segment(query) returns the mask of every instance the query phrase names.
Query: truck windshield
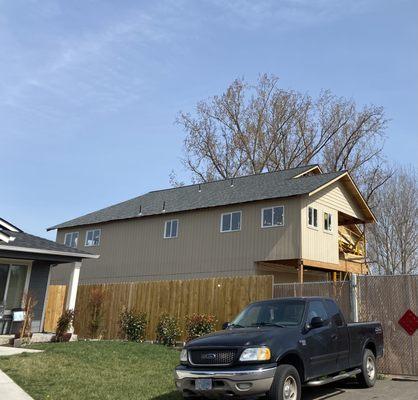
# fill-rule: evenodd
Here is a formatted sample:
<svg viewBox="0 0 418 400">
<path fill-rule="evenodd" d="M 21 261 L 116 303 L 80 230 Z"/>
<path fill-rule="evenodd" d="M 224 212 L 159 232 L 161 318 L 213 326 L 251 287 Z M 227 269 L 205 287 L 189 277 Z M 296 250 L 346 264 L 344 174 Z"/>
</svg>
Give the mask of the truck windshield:
<svg viewBox="0 0 418 400">
<path fill-rule="evenodd" d="M 304 312 L 305 302 L 300 300 L 275 300 L 271 301 L 252 304 L 246 308 L 231 322 L 230 326 L 239 328 L 259 326 L 275 326 L 279 327 L 296 326 L 301 323 Z"/>
</svg>

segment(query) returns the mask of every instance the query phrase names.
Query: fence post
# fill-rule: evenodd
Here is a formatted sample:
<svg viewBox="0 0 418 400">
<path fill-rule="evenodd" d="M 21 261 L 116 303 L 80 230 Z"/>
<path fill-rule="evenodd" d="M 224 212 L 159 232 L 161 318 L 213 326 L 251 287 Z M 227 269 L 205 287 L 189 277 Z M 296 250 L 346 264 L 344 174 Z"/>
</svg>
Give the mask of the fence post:
<svg viewBox="0 0 418 400">
<path fill-rule="evenodd" d="M 357 274 L 352 273 L 350 279 L 350 299 L 351 313 L 353 322 L 358 322 L 358 293 L 357 278 Z"/>
</svg>

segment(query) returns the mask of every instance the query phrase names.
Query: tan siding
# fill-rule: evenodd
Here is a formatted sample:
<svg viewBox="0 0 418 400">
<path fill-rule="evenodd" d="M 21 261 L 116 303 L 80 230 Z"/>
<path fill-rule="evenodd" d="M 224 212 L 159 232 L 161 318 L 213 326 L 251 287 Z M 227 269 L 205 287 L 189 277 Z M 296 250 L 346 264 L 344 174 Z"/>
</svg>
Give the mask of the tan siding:
<svg viewBox="0 0 418 400">
<path fill-rule="evenodd" d="M 299 239 L 300 235 L 300 199 L 274 200 L 210 209 L 106 223 L 86 228 L 60 230 L 57 235 L 57 241 L 63 243 L 65 232 L 79 231 L 79 249 L 100 254 L 100 260 L 84 260 L 81 274 L 81 282 L 87 283 L 114 282 L 144 280 L 201 278 L 215 276 L 242 275 L 255 273 L 255 261 L 289 259 L 298 258 L 300 253 Z M 272 205 L 285 205 L 285 227 L 261 228 L 261 209 Z M 220 217 L 222 212 L 242 210 L 242 228 L 240 232 L 220 233 Z M 179 220 L 179 238 L 163 239 L 164 221 L 174 218 Z M 102 228 L 101 243 L 99 247 L 84 247 L 86 231 L 94 228 Z M 53 269 L 52 283 L 63 283 L 68 277 L 65 266 L 59 266 Z"/>
<path fill-rule="evenodd" d="M 338 239 L 338 211 L 336 207 L 331 207 L 322 203 L 322 198 L 316 201 L 312 201 L 310 197 L 307 196 L 302 199 L 301 218 L 301 231 L 302 237 L 301 241 L 302 245 L 302 258 L 312 260 L 338 264 L 339 262 Z M 318 229 L 314 229 L 308 226 L 308 205 L 318 209 Z M 332 233 L 326 232 L 325 233 L 323 224 L 324 212 L 332 213 Z M 329 204 L 329 200 L 324 203 Z"/>
<path fill-rule="evenodd" d="M 330 208 L 338 210 L 344 213 L 357 218 L 362 219 L 364 218 L 360 209 L 356 201 L 353 197 L 347 190 L 344 185 L 341 181 L 338 181 L 333 184 L 312 196 L 310 197 L 310 201 L 318 203 Z"/>
</svg>

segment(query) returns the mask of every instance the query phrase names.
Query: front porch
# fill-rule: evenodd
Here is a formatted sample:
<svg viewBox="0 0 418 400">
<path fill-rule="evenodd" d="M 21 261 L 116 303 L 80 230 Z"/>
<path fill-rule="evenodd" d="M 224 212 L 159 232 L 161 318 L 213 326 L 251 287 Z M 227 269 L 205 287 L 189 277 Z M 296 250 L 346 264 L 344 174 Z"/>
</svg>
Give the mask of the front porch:
<svg viewBox="0 0 418 400">
<path fill-rule="evenodd" d="M 26 309 L 31 301 L 32 318 L 30 328 L 31 332 L 42 332 L 45 315 L 45 306 L 47 298 L 47 291 L 50 278 L 51 270 L 57 264 L 68 263 L 72 264 L 72 277 L 67 298 L 66 309 L 74 309 L 80 270 L 83 258 L 95 258 L 99 257 L 45 239 L 28 234 L 4 220 L 0 218 L 0 335 L 7 335 L 19 333 L 26 318 Z"/>
</svg>

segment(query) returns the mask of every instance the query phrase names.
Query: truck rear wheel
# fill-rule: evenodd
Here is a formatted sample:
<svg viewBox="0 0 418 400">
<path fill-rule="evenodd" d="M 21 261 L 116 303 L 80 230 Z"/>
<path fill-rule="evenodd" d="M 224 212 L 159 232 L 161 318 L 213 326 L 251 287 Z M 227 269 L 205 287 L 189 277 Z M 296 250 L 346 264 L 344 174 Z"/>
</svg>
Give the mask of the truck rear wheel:
<svg viewBox="0 0 418 400">
<path fill-rule="evenodd" d="M 357 379 L 360 385 L 365 388 L 369 388 L 374 386 L 376 381 L 377 376 L 376 361 L 375 357 L 373 353 L 370 349 L 365 349 L 363 356 L 362 367 L 362 371 L 358 376 L 357 374 Z"/>
<path fill-rule="evenodd" d="M 277 367 L 273 382 L 269 392 L 268 393 L 268 400 L 301 400 L 301 383 L 299 374 L 296 368 L 291 365 L 284 364 Z"/>
</svg>

